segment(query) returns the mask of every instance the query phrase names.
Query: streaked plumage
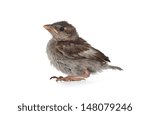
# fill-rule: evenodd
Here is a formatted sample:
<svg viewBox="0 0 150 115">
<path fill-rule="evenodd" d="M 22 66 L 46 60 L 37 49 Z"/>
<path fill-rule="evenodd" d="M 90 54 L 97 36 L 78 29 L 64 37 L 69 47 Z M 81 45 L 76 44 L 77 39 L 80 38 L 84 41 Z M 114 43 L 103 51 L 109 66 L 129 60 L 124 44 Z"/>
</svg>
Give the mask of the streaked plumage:
<svg viewBox="0 0 150 115">
<path fill-rule="evenodd" d="M 48 57 L 52 65 L 57 69 L 64 73 L 70 75 L 66 77 L 51 77 L 53 78 L 57 78 L 57 81 L 75 81 L 82 80 L 88 77 L 89 77 L 90 73 L 93 73 L 98 72 L 104 69 L 115 69 L 122 70 L 120 67 L 108 65 L 108 62 L 110 62 L 109 58 L 103 54 L 103 53 L 98 50 L 94 48 L 84 40 L 80 37 L 79 37 L 77 32 L 75 28 L 72 25 L 65 21 L 60 21 L 62 22 L 57 22 L 52 24 L 44 25 L 45 28 L 51 33 L 53 37 L 48 43 L 47 47 L 47 51 Z"/>
</svg>

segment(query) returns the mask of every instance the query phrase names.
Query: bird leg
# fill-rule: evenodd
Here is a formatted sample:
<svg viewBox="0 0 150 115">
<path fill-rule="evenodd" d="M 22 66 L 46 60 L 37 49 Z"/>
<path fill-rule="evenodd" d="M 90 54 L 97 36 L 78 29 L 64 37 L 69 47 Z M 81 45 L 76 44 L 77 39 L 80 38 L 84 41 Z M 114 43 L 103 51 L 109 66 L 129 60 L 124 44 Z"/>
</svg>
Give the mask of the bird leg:
<svg viewBox="0 0 150 115">
<path fill-rule="evenodd" d="M 87 78 L 90 76 L 90 72 L 87 70 L 85 70 L 84 75 L 83 73 L 82 77 Z"/>
<path fill-rule="evenodd" d="M 56 77 L 56 76 L 49 78 L 51 79 L 56 78 L 56 81 L 77 81 L 86 80 L 82 77 L 76 76 L 72 76 L 70 75 L 66 77 L 59 76 L 61 77 Z"/>
<path fill-rule="evenodd" d="M 79 76 L 73 76 L 69 75 L 66 77 L 61 77 L 63 76 L 58 77 L 54 76 L 50 78 L 50 80 L 54 78 L 56 78 L 56 81 L 77 81 L 86 80 L 84 79 L 90 76 L 90 72 L 87 70 L 86 70 L 83 75 Z"/>
</svg>

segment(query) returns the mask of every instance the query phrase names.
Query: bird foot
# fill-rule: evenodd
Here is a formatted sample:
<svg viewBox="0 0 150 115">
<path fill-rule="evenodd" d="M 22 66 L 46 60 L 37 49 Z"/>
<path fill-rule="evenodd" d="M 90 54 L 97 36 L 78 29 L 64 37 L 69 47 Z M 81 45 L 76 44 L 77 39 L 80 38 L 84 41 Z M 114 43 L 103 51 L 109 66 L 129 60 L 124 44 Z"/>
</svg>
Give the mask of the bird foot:
<svg viewBox="0 0 150 115">
<path fill-rule="evenodd" d="M 85 78 L 77 76 L 71 76 L 63 77 L 61 76 L 59 77 L 54 76 L 50 78 L 50 80 L 56 78 L 56 81 L 78 81 L 85 80 Z"/>
</svg>

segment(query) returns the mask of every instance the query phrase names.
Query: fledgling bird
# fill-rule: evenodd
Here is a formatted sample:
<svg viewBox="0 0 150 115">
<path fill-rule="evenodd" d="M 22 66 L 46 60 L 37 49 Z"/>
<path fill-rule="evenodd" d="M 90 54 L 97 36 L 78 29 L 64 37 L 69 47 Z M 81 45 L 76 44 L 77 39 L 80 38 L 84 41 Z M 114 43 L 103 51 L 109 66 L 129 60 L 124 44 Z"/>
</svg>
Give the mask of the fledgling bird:
<svg viewBox="0 0 150 115">
<path fill-rule="evenodd" d="M 74 26 L 65 21 L 62 21 L 58 22 L 51 24 L 44 25 L 44 28 L 50 32 L 53 38 L 50 40 L 49 41 L 47 45 L 47 54 L 49 59 L 51 63 L 55 68 L 68 75 L 67 77 L 61 77 L 63 76 L 58 77 L 54 76 L 49 79 L 57 78 L 56 79 L 56 81 L 77 81 L 84 80 L 90 76 L 90 74 L 98 72 L 105 69 L 114 69 L 123 70 L 119 67 L 110 65 L 107 63 L 110 62 L 109 58 L 106 56 L 100 51 L 92 47 L 92 46 L 79 36 Z"/>
</svg>

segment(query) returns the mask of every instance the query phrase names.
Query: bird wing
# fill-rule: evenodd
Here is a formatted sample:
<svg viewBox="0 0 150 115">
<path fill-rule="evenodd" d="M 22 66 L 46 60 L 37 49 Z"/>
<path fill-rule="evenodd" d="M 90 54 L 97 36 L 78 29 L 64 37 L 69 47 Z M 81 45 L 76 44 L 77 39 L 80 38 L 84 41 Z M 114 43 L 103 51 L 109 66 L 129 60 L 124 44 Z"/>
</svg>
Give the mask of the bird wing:
<svg viewBox="0 0 150 115">
<path fill-rule="evenodd" d="M 75 41 L 63 41 L 58 43 L 56 48 L 57 48 L 58 51 L 64 56 L 71 59 L 87 59 L 96 60 L 102 62 L 108 62 L 106 61 L 110 62 L 109 58 L 103 54 L 103 53 L 98 50 L 94 48 L 89 44 L 87 42 L 80 38 L 79 40 Z"/>
</svg>

